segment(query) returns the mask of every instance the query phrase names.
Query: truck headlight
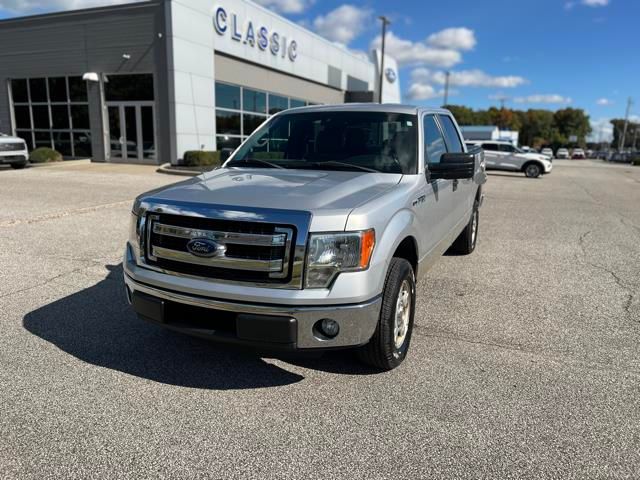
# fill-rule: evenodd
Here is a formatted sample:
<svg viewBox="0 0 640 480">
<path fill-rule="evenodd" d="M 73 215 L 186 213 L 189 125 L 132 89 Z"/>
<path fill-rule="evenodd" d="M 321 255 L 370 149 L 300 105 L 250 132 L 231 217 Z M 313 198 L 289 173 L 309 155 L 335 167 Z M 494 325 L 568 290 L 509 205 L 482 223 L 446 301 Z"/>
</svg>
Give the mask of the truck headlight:
<svg viewBox="0 0 640 480">
<path fill-rule="evenodd" d="M 130 215 L 129 233 L 128 237 L 129 243 L 135 255 L 136 262 L 140 256 L 140 217 L 133 212 Z"/>
<path fill-rule="evenodd" d="M 309 242 L 309 252 L 307 258 L 305 288 L 327 288 L 339 272 L 367 270 L 375 244 L 375 233 L 373 229 L 367 231 L 355 232 L 311 234 Z"/>
</svg>

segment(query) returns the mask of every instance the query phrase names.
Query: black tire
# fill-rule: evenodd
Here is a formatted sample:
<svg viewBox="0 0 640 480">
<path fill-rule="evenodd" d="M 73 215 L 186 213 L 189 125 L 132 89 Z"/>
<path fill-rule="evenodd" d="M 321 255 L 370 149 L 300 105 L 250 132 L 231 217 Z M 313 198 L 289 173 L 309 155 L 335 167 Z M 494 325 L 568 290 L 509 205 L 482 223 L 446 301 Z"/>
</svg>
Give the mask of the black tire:
<svg viewBox="0 0 640 480">
<path fill-rule="evenodd" d="M 531 178 L 537 178 L 541 175 L 543 171 L 542 168 L 538 163 L 533 162 L 525 165 L 523 169 L 526 177 Z"/>
<path fill-rule="evenodd" d="M 448 255 L 469 255 L 475 250 L 477 242 L 479 227 L 479 204 L 476 199 L 470 220 L 466 227 L 454 242 L 446 253 Z"/>
<path fill-rule="evenodd" d="M 415 307 L 415 276 L 412 266 L 407 260 L 393 257 L 387 275 L 383 293 L 381 311 L 375 333 L 368 343 L 357 351 L 359 359 L 369 365 L 382 370 L 391 370 L 399 366 L 405 359 L 410 343 L 414 323 Z M 396 329 L 396 320 L 397 306 L 401 301 L 400 296 L 401 290 L 408 288 L 410 298 L 404 303 L 409 306 L 410 310 L 402 323 L 402 329 Z M 398 334 L 403 332 L 403 336 Z"/>
<path fill-rule="evenodd" d="M 25 168 L 26 164 L 27 164 L 26 162 L 22 162 L 20 163 L 11 163 L 11 168 L 16 169 L 21 169 Z"/>
</svg>

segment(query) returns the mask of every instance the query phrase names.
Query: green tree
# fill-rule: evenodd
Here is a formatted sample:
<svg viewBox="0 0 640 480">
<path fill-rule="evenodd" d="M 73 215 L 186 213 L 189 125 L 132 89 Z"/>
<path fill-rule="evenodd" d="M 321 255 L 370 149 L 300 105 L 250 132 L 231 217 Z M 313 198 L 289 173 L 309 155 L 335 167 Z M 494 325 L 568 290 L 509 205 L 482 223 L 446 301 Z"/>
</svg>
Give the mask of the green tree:
<svg viewBox="0 0 640 480">
<path fill-rule="evenodd" d="M 577 141 L 575 144 L 585 147 L 586 143 L 586 137 L 591 133 L 592 129 L 590 124 L 589 117 L 582 109 L 567 108 L 556 111 L 554 114 L 554 126 L 558 131 L 561 136 L 568 139 L 572 136 L 577 136 Z"/>
<path fill-rule="evenodd" d="M 623 148 L 635 150 L 640 143 L 640 124 L 632 122 L 629 122 L 627 128 L 627 133 L 625 137 L 625 143 Z M 619 147 L 619 143 L 624 130 L 625 119 L 614 119 L 610 122 L 613 126 L 613 140 L 611 146 L 616 149 Z"/>
<path fill-rule="evenodd" d="M 448 105 L 443 107 L 451 111 L 459 125 L 465 126 L 466 125 L 475 125 L 474 111 L 470 108 L 464 106 L 452 105 Z"/>
<path fill-rule="evenodd" d="M 552 111 L 537 109 L 531 109 L 526 112 L 522 112 L 522 127 L 520 130 L 520 144 L 527 145 L 537 148 L 550 144 L 553 136 L 553 129 L 554 115 Z"/>
</svg>

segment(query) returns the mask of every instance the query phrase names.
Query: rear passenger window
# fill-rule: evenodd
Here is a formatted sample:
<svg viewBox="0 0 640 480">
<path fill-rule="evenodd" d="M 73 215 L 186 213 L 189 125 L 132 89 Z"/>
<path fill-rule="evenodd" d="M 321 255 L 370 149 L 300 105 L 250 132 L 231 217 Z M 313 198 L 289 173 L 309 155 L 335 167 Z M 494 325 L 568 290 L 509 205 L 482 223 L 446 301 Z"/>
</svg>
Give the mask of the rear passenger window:
<svg viewBox="0 0 640 480">
<path fill-rule="evenodd" d="M 498 151 L 498 146 L 497 144 L 489 143 L 483 143 L 482 146 L 483 150 L 488 151 Z"/>
<path fill-rule="evenodd" d="M 439 115 L 439 119 L 444 131 L 447 148 L 450 153 L 459 153 L 463 152 L 462 143 L 452 119 L 447 115 Z"/>
<path fill-rule="evenodd" d="M 440 163 L 441 156 L 446 152 L 446 148 L 445 141 L 433 115 L 428 115 L 424 117 L 424 124 L 425 158 L 427 164 L 431 164 Z"/>
</svg>

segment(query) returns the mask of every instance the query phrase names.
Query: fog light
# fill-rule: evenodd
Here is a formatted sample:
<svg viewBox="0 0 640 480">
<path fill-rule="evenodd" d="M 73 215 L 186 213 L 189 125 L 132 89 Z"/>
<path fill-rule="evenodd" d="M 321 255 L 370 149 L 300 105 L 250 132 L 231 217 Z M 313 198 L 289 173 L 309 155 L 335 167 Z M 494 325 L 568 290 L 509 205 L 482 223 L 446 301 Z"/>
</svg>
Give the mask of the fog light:
<svg viewBox="0 0 640 480">
<path fill-rule="evenodd" d="M 333 338 L 337 336 L 340 330 L 339 324 L 335 321 L 331 319 L 324 319 L 321 321 L 320 328 L 322 333 L 329 338 Z"/>
</svg>

